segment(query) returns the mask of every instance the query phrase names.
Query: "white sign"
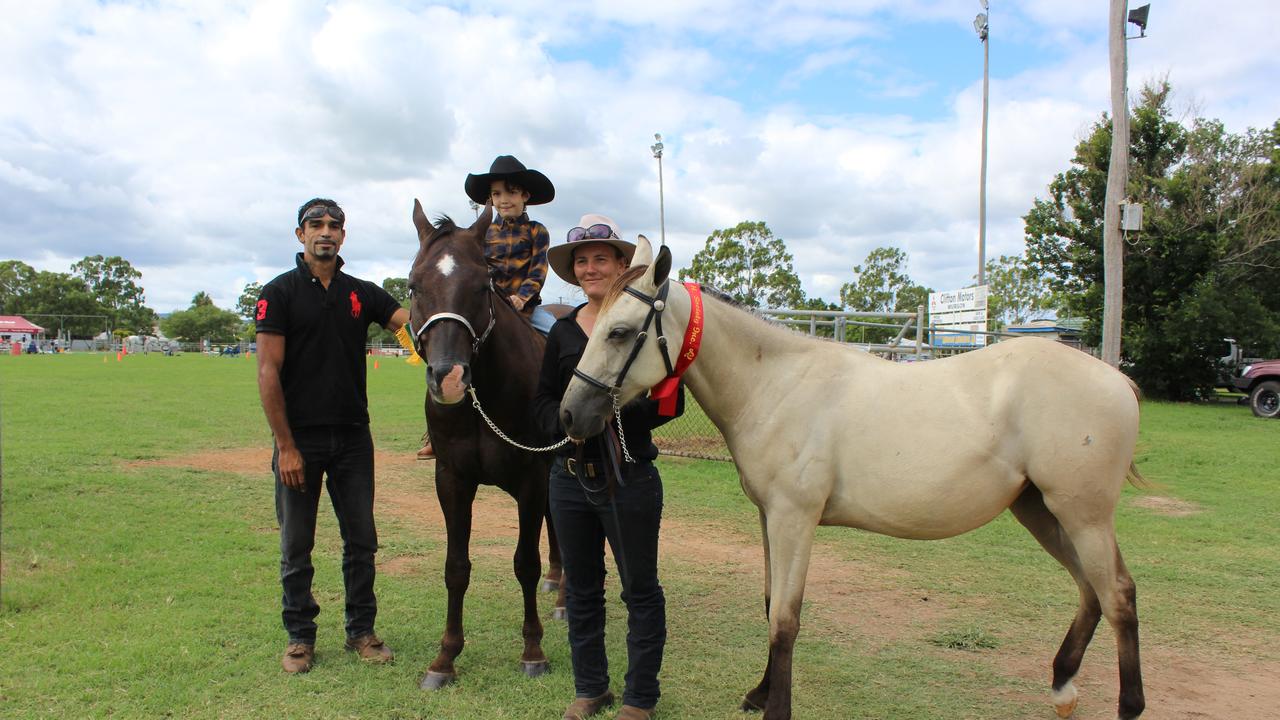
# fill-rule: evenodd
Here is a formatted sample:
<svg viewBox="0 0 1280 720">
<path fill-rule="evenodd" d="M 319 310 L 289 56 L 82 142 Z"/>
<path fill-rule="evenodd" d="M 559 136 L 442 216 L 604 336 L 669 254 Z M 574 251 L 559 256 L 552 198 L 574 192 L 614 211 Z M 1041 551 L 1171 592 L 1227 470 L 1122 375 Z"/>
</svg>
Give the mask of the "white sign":
<svg viewBox="0 0 1280 720">
<path fill-rule="evenodd" d="M 987 329 L 987 306 L 988 286 L 983 285 L 956 290 L 933 293 L 929 295 L 930 324 L 936 332 L 932 334 L 931 343 L 936 346 L 976 347 L 985 346 L 987 336 L 978 333 Z"/>
</svg>

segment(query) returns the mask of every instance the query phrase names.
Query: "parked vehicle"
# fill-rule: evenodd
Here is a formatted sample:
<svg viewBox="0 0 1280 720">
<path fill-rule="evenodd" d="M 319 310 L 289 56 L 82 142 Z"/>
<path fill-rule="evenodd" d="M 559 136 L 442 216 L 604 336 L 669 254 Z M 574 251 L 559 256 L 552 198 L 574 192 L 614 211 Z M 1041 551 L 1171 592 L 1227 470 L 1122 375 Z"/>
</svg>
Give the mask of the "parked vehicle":
<svg viewBox="0 0 1280 720">
<path fill-rule="evenodd" d="M 1244 366 L 1240 374 L 1233 381 L 1234 389 L 1247 393 L 1247 401 L 1250 408 L 1255 415 L 1262 418 L 1280 418 L 1280 359 L 1261 361 Z"/>
</svg>

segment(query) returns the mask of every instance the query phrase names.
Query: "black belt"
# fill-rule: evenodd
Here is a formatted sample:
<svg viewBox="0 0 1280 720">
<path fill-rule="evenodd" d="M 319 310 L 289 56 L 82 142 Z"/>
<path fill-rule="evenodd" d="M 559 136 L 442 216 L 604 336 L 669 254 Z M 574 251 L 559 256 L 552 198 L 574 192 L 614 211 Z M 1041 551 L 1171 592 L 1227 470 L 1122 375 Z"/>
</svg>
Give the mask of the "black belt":
<svg viewBox="0 0 1280 720">
<path fill-rule="evenodd" d="M 607 462 L 598 460 L 579 462 L 576 458 L 570 457 L 565 459 L 565 469 L 571 475 L 580 479 L 593 479 L 606 477 Z M 624 462 L 621 467 L 625 479 L 632 477 L 639 468 L 643 466 L 645 462 L 633 464 Z"/>
</svg>

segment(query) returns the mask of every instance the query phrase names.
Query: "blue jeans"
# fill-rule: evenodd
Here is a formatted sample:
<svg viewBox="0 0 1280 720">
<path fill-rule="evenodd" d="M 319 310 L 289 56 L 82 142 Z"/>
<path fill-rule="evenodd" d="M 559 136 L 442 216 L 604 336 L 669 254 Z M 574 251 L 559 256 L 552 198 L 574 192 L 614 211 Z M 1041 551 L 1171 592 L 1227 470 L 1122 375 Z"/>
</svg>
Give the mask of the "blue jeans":
<svg viewBox="0 0 1280 720">
<path fill-rule="evenodd" d="M 327 490 L 337 518 L 343 543 L 343 575 L 346 595 L 345 616 L 347 637 L 356 637 L 373 632 L 376 610 L 374 585 L 377 538 L 373 515 L 374 483 L 374 449 L 368 425 L 301 427 L 292 433 L 305 464 L 305 491 L 290 489 L 279 480 L 278 450 L 273 454 L 272 467 L 276 477 L 275 496 L 277 517 L 280 529 L 282 601 L 282 617 L 290 642 L 314 644 L 319 607 L 311 591 L 314 569 L 311 560 L 323 474 L 328 476 Z"/>
<path fill-rule="evenodd" d="M 555 321 L 555 317 L 549 312 L 540 306 L 533 309 L 530 319 L 532 326 L 544 336 L 548 334 Z"/>
<path fill-rule="evenodd" d="M 663 499 L 661 479 L 656 468 L 650 462 L 634 468 L 624 487 L 618 487 L 613 501 L 603 494 L 585 492 L 576 477 L 566 472 L 564 458 L 557 458 L 550 473 L 550 508 L 559 539 L 566 580 L 566 608 L 576 696 L 597 697 L 609 689 L 608 664 L 605 649 L 605 581 L 604 544 L 607 539 L 621 573 L 621 596 L 628 609 L 627 651 L 629 659 L 622 702 L 641 708 L 652 708 L 660 696 L 658 679 L 666 638 L 665 597 L 657 576 L 658 539 Z"/>
</svg>

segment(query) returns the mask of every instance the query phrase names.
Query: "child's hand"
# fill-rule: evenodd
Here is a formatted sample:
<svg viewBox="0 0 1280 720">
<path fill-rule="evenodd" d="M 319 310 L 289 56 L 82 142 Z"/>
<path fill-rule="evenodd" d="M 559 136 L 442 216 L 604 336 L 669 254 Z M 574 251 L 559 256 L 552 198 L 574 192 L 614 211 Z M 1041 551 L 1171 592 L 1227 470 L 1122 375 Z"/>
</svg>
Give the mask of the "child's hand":
<svg viewBox="0 0 1280 720">
<path fill-rule="evenodd" d="M 526 303 L 526 300 L 517 295 L 513 294 L 509 296 L 509 301 L 514 308 L 521 311 Z"/>
</svg>

